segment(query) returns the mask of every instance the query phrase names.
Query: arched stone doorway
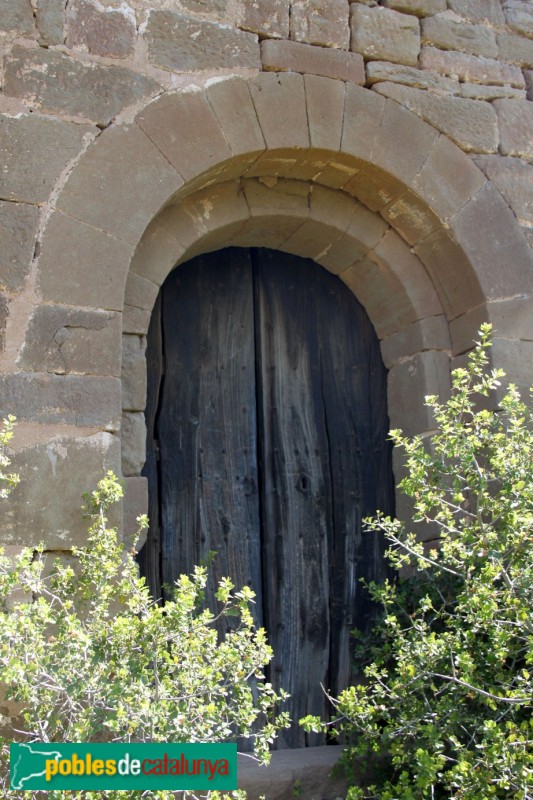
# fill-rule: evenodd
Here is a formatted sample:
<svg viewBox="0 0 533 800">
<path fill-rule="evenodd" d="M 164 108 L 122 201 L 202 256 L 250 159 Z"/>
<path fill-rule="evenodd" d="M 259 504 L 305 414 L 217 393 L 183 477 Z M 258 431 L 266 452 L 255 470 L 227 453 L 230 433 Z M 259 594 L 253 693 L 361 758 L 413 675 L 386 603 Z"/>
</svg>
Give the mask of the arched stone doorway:
<svg viewBox="0 0 533 800">
<path fill-rule="evenodd" d="M 377 337 L 363 308 L 340 280 L 309 260 L 272 250 L 231 248 L 197 257 L 173 271 L 163 285 L 155 307 L 148 336 L 147 464 L 144 471 L 149 480 L 151 531 L 140 558 L 156 595 L 165 594 L 176 578 L 216 552 L 205 601 L 214 609 L 217 580 L 229 574 L 237 587 L 248 584 L 256 591 L 255 620 L 266 628 L 275 653 L 269 677 L 275 687 L 290 692 L 291 729 L 279 738 L 286 747 L 321 743 L 321 737 L 303 735 L 297 720 L 308 714 L 328 715 L 325 691 L 337 696 L 352 677 L 352 629 L 368 627 L 372 609 L 361 581 L 382 580 L 386 573 L 381 539 L 363 533 L 362 519 L 378 510 L 393 513 L 393 487 L 386 394 L 386 377 Z"/>
</svg>

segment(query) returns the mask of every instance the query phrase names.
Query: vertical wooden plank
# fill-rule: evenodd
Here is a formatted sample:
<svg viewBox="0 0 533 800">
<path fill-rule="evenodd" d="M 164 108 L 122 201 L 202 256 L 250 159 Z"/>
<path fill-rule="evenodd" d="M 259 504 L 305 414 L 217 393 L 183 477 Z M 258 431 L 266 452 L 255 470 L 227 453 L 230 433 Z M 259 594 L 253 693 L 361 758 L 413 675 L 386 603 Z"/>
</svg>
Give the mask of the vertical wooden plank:
<svg viewBox="0 0 533 800">
<path fill-rule="evenodd" d="M 316 320 L 316 288 L 308 283 L 309 265 L 300 259 L 270 251 L 258 251 L 256 265 L 256 304 L 258 387 L 261 403 L 259 415 L 259 442 L 262 497 L 264 608 L 269 638 L 274 650 L 273 683 L 291 693 L 290 710 L 293 722 L 289 731 L 280 737 L 281 746 L 299 746 L 322 741 L 317 735 L 307 738 L 298 725 L 299 718 L 310 713 L 324 715 L 327 701 L 320 685 L 328 682 L 329 630 L 328 529 L 330 524 L 328 502 L 329 469 L 324 451 L 325 431 L 321 407 Z"/>
<path fill-rule="evenodd" d="M 255 610 L 257 621 L 262 624 L 260 551 L 256 448 L 256 414 L 252 280 L 248 251 L 236 248 L 196 258 L 172 273 L 164 289 L 162 314 L 165 362 L 158 430 L 161 457 L 162 539 L 162 574 L 164 583 L 171 584 L 181 572 L 189 572 L 213 551 L 217 553 L 211 568 L 206 603 L 215 608 L 213 593 L 220 577 L 230 575 L 238 587 L 250 584 L 258 594 Z"/>
</svg>

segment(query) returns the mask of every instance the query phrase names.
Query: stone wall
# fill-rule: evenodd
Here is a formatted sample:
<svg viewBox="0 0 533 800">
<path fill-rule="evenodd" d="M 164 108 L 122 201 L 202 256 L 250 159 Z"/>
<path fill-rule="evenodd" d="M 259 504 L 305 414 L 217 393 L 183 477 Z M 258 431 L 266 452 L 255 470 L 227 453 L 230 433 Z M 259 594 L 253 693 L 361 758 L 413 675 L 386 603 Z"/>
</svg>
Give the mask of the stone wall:
<svg viewBox="0 0 533 800">
<path fill-rule="evenodd" d="M 470 347 L 478 322 L 490 318 L 498 330 L 494 358 L 524 387 L 533 382 L 533 268 L 527 242 L 533 247 L 533 2 L 520 0 L 153 0 L 4 0 L 0 11 L 1 81 L 0 108 L 0 411 L 18 415 L 15 459 L 24 479 L 1 523 L 0 540 L 12 547 L 44 540 L 48 549 L 61 551 L 85 540 L 78 515 L 79 497 L 109 467 L 126 474 L 125 534 L 131 537 L 135 513 L 146 508 L 145 483 L 138 475 L 144 459 L 145 334 L 158 287 L 173 266 L 199 252 L 232 244 L 273 246 L 313 258 L 342 277 L 366 305 L 380 337 L 390 375 L 389 402 L 393 421 L 414 432 L 431 427 L 422 407 L 423 394 L 445 388 L 450 366 Z"/>
</svg>

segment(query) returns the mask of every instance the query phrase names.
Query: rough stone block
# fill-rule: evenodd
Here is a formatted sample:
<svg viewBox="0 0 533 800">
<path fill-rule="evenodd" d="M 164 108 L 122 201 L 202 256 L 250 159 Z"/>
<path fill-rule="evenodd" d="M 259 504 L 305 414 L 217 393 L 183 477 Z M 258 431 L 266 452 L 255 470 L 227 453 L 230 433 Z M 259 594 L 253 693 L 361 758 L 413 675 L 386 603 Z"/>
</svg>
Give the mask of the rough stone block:
<svg viewBox="0 0 533 800">
<path fill-rule="evenodd" d="M 40 43 L 45 45 L 62 44 L 64 40 L 64 30 L 65 0 L 35 0 L 34 3 L 36 19 Z"/>
<path fill-rule="evenodd" d="M 439 136 L 432 150 L 414 181 L 413 188 L 426 202 L 441 220 L 447 220 L 454 214 L 482 187 L 485 182 L 484 176 L 459 148 L 455 145 L 445 136 Z"/>
<path fill-rule="evenodd" d="M 66 43 L 68 47 L 83 50 L 96 55 L 112 58 L 127 58 L 132 54 L 136 36 L 136 20 L 132 9 L 126 5 L 122 5 L 117 8 L 109 7 L 103 7 L 98 1 L 94 2 L 90 0 L 71 0 L 68 5 L 66 18 L 67 32 Z"/>
<path fill-rule="evenodd" d="M 21 116 L 0 115 L 0 160 L 3 167 L 0 171 L 0 196 L 6 200 L 16 200 L 28 203 L 42 203 L 47 200 L 58 177 L 69 161 L 79 153 L 84 143 L 84 137 L 93 135 L 96 130 L 89 127 L 28 114 Z"/>
<path fill-rule="evenodd" d="M 401 362 L 407 357 L 411 357 L 422 351 L 433 350 L 449 351 L 451 347 L 449 325 L 443 314 L 420 320 L 391 336 L 381 340 L 381 351 L 385 366 L 389 369 L 395 364 Z"/>
<path fill-rule="evenodd" d="M 378 96 L 373 92 L 351 84 L 347 84 L 345 97 L 344 120 L 341 147 L 342 151 L 357 157 L 365 161 L 371 160 L 376 135 L 380 125 L 385 105 L 384 99 Z"/>
<path fill-rule="evenodd" d="M 120 376 L 121 317 L 117 312 L 96 310 L 78 309 L 68 306 L 40 304 L 35 310 L 30 320 L 25 344 L 19 359 L 19 366 L 29 371 L 48 372 L 60 374 L 75 373 L 89 375 Z"/>
<path fill-rule="evenodd" d="M 23 286 L 30 268 L 34 252 L 39 213 L 37 208 L 28 205 L 4 201 L 0 201 L 0 288 L 13 292 L 19 291 Z"/>
<path fill-rule="evenodd" d="M 146 404 L 147 381 L 145 352 L 146 346 L 146 341 L 144 337 L 128 335 L 123 335 L 122 340 L 122 407 L 124 411 L 143 411 Z"/>
<path fill-rule="evenodd" d="M 178 0 L 178 4 L 184 11 L 196 14 L 209 15 L 217 21 L 224 19 L 226 17 L 231 0 Z"/>
<path fill-rule="evenodd" d="M 533 8 L 529 0 L 505 0 L 503 7 L 506 21 L 508 26 L 519 33 L 529 37 L 533 39 Z"/>
<path fill-rule="evenodd" d="M 247 32 L 220 26 L 214 23 L 166 10 L 156 10 L 150 12 L 144 36 L 148 46 L 148 57 L 151 64 L 172 72 L 191 72 L 202 70 L 227 68 L 243 68 L 260 69 L 261 65 L 258 39 L 254 34 Z"/>
<path fill-rule="evenodd" d="M 405 86 L 384 82 L 376 85 L 376 91 L 395 100 L 448 136 L 467 152 L 496 152 L 498 145 L 498 135 L 496 114 L 491 104 L 457 97 L 438 96 L 433 93 Z"/>
<path fill-rule="evenodd" d="M 460 95 L 464 98 L 488 101 L 504 98 L 516 100 L 526 100 L 526 90 L 514 88 L 507 86 L 501 86 L 487 85 L 472 83 L 460 83 Z"/>
<path fill-rule="evenodd" d="M 125 548 L 129 551 L 134 550 L 139 552 L 145 543 L 147 535 L 147 531 L 145 530 L 138 534 L 138 530 L 137 517 L 148 512 L 148 482 L 146 477 L 126 477 L 123 482 L 124 487 L 123 508 L 123 541 Z"/>
<path fill-rule="evenodd" d="M 0 15 L 0 31 L 15 32 L 20 35 L 31 36 L 34 31 L 34 25 L 32 9 L 30 0 L 2 0 L 2 7 Z"/>
<path fill-rule="evenodd" d="M 122 468 L 122 474 L 127 477 L 139 475 L 146 460 L 146 426 L 144 412 L 137 412 L 131 413 L 125 412 L 122 417 L 121 434 Z"/>
<path fill-rule="evenodd" d="M 387 8 L 401 12 L 423 17 L 441 12 L 446 10 L 446 0 L 382 0 L 382 5 Z"/>
<path fill-rule="evenodd" d="M 533 104 L 518 102 L 506 99 L 494 100 L 493 105 L 496 111 L 499 125 L 500 137 L 500 146 L 499 150 L 502 155 L 518 156 L 526 159 L 533 159 L 533 138 L 531 134 L 533 127 Z"/>
<path fill-rule="evenodd" d="M 501 63 L 497 60 L 458 52 L 440 50 L 426 45 L 420 52 L 420 66 L 424 69 L 431 69 L 459 80 L 500 85 L 509 85 L 522 89 L 526 86 L 521 70 L 517 67 Z"/>
<path fill-rule="evenodd" d="M 388 81 L 418 88 L 429 89 L 439 93 L 458 94 L 460 90 L 460 86 L 458 82 L 430 71 L 388 62 L 376 61 L 369 61 L 366 66 L 367 82 L 371 85 L 379 82 Z"/>
<path fill-rule="evenodd" d="M 261 52 L 263 69 L 277 71 L 289 71 L 335 78 L 342 81 L 350 81 L 362 86 L 365 82 L 364 60 L 360 54 L 335 50 L 331 48 L 318 47 L 293 41 L 284 41 L 266 40 L 261 43 Z"/>
<path fill-rule="evenodd" d="M 448 8 L 464 19 L 474 23 L 487 23 L 495 25 L 503 25 L 505 21 L 500 2 L 500 0 L 448 0 Z"/>
<path fill-rule="evenodd" d="M 123 303 L 123 286 L 132 255 L 132 247 L 125 242 L 56 210 L 49 219 L 38 263 L 38 288 L 43 300 L 77 306 L 121 310 Z"/>
<path fill-rule="evenodd" d="M 517 36 L 505 33 L 501 33 L 497 35 L 497 41 L 499 49 L 499 59 L 523 67 L 533 67 L 533 40 L 521 36 Z"/>
<path fill-rule="evenodd" d="M 444 15 L 439 15 L 432 17 L 428 17 L 421 21 L 421 35 L 422 43 L 433 45 L 444 50 L 455 50 L 491 58 L 498 57 L 498 48 L 494 32 L 489 28 L 476 24 L 472 24 L 462 21 L 456 21 Z"/>
<path fill-rule="evenodd" d="M 388 406 L 391 411 L 391 423 L 394 427 L 394 418 L 401 420 L 401 425 L 404 434 L 410 436 L 433 430 L 435 425 L 431 410 L 425 406 L 425 395 L 435 394 L 444 399 L 450 394 L 450 360 L 447 352 L 437 351 L 428 351 L 420 353 L 405 361 L 392 367 L 389 372 L 388 385 Z"/>
<path fill-rule="evenodd" d="M 77 438 L 57 436 L 47 441 L 22 449 L 13 456 L 13 467 L 21 474 L 21 482 L 13 492 L 3 512 L 0 534 L 0 542 L 14 544 L 23 541 L 27 546 L 34 547 L 43 541 L 47 550 L 67 550 L 75 546 L 84 546 L 87 542 L 87 520 L 82 517 L 81 509 L 83 493 L 94 489 L 107 470 L 112 469 L 116 474 L 120 474 L 120 451 L 118 438 L 108 433 L 99 433 Z"/>
<path fill-rule="evenodd" d="M 263 38 L 274 38 L 289 39 L 289 3 L 285 0 L 244 0 L 242 10 L 239 27 L 257 34 Z"/>
<path fill-rule="evenodd" d="M 111 127 L 102 133 L 93 147 L 89 149 L 70 176 L 58 200 L 57 207 L 67 214 L 131 243 L 136 244 L 150 220 L 183 184 L 183 180 L 142 130 L 136 126 Z"/>
<path fill-rule="evenodd" d="M 520 224 L 533 227 L 533 166 L 519 159 L 499 156 L 476 156 L 473 161 L 477 165 L 499 190 L 515 214 Z"/>
<path fill-rule="evenodd" d="M 340 147 L 344 114 L 345 92 L 344 83 L 313 75 L 305 75 L 304 80 L 311 147 L 322 148 L 338 151 Z"/>
<path fill-rule="evenodd" d="M 42 111 L 56 113 L 92 120 L 101 125 L 106 125 L 122 110 L 157 93 L 161 88 L 155 81 L 123 67 L 79 62 L 58 52 L 46 49 L 30 50 L 15 46 L 11 55 L 6 58 L 4 77 L 4 92 L 8 95 L 21 98 Z"/>
<path fill-rule="evenodd" d="M 292 0 L 291 4 L 290 25 L 290 38 L 296 41 L 348 50 L 350 43 L 349 18 L 349 7 L 345 0 Z"/>
<path fill-rule="evenodd" d="M 111 431 L 118 430 L 120 422 L 120 382 L 117 378 L 68 375 L 49 375 L 41 373 L 18 373 L 10 375 L 0 375 L 1 415 L 12 413 L 20 420 L 30 420 L 35 423 L 52 424 L 60 423 L 68 425 L 85 426 L 94 426 Z"/>
<path fill-rule="evenodd" d="M 351 5 L 350 16 L 350 23 L 352 35 L 351 50 L 359 53 L 367 59 L 387 61 L 412 66 L 417 66 L 420 47 L 420 35 L 418 19 L 413 15 L 405 14 L 383 7 L 367 7 L 356 3 Z"/>
<path fill-rule="evenodd" d="M 296 74 L 284 74 L 264 73 L 250 81 L 250 89 L 253 101 L 266 144 L 269 149 L 279 148 L 310 147 L 306 106 L 306 101 L 303 77 Z"/>
<path fill-rule="evenodd" d="M 219 81 L 209 86 L 206 96 L 220 124 L 233 156 L 239 156 L 246 153 L 257 154 L 265 149 L 265 144 L 247 82 L 239 78 L 231 78 L 225 81 Z M 239 113 L 235 115 L 234 108 L 239 108 Z"/>
</svg>

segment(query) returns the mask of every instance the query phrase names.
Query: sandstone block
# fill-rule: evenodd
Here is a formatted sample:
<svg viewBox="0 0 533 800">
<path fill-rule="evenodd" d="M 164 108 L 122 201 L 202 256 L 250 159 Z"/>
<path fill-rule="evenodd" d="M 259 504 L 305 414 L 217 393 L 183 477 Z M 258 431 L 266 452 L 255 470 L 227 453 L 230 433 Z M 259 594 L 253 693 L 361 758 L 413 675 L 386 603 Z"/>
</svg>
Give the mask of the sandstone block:
<svg viewBox="0 0 533 800">
<path fill-rule="evenodd" d="M 533 105 L 529 103 L 524 103 L 506 99 L 494 100 L 493 104 L 497 115 L 500 133 L 500 153 L 504 155 L 517 156 L 527 159 L 533 159 L 533 138 L 531 134 L 533 127 Z"/>
<path fill-rule="evenodd" d="M 455 50 L 487 57 L 495 57 L 499 54 L 494 32 L 489 28 L 476 24 L 472 24 L 462 21 L 456 21 L 443 15 L 436 16 L 425 18 L 421 23 L 421 35 L 422 43 L 433 45 L 444 50 Z"/>
<path fill-rule="evenodd" d="M 482 322 L 490 321 L 494 329 L 494 334 L 497 338 L 533 341 L 533 328 L 532 299 L 530 295 L 508 299 L 488 302 L 457 318 L 450 323 L 450 332 L 452 337 L 453 349 L 454 354 L 462 353 L 471 348 L 473 339 L 472 332 L 477 332 Z"/>
<path fill-rule="evenodd" d="M 124 411 L 143 411 L 146 404 L 146 397 L 147 385 L 145 352 L 146 346 L 146 339 L 140 336 L 124 335 L 122 339 L 122 407 Z"/>
<path fill-rule="evenodd" d="M 138 530 L 137 517 L 148 512 L 148 480 L 144 477 L 126 477 L 123 482 L 124 487 L 123 508 L 123 539 L 124 545 L 127 550 L 131 550 L 140 551 L 145 543 L 147 535 L 147 531 L 143 531 L 138 537 Z"/>
<path fill-rule="evenodd" d="M 8 304 L 6 296 L 4 294 L 0 294 L 0 352 L 4 350 L 5 346 L 5 332 L 8 313 Z"/>
<path fill-rule="evenodd" d="M 159 291 L 159 286 L 142 276 L 130 271 L 127 278 L 125 291 L 124 302 L 130 306 L 151 311 Z"/>
<path fill-rule="evenodd" d="M 261 43 L 261 52 L 263 69 L 277 71 L 290 71 L 311 74 L 338 79 L 342 81 L 350 81 L 360 85 L 365 84 L 364 60 L 360 54 L 336 50 L 331 48 L 317 47 L 293 41 L 284 41 L 266 40 Z"/>
<path fill-rule="evenodd" d="M 387 172 L 408 185 L 421 168 L 438 136 L 437 131 L 429 125 L 421 121 L 405 110 L 401 105 L 388 101 L 385 106 L 379 129 L 376 134 L 373 158 L 373 163 L 381 167 Z M 416 90 L 409 90 L 425 95 L 430 93 Z M 389 84 L 379 84 L 385 86 Z M 407 87 L 397 87 L 403 89 Z"/>
<path fill-rule="evenodd" d="M 504 17 L 500 3 L 500 0 L 448 0 L 448 7 L 458 15 L 465 19 L 475 23 L 487 23 L 497 25 L 501 25 L 505 23 Z"/>
<path fill-rule="evenodd" d="M 64 0 L 35 0 L 34 4 L 35 8 L 36 21 L 39 34 L 39 42 L 46 45 L 62 44 L 64 40 L 64 18 L 65 4 Z"/>
<path fill-rule="evenodd" d="M 529 100 L 533 99 L 533 70 L 526 70 L 524 74 L 525 75 L 527 90 L 527 99 Z"/>
<path fill-rule="evenodd" d="M 349 8 L 345 0 L 292 0 L 291 4 L 290 27 L 291 38 L 296 41 L 348 50 L 350 44 L 349 21 Z"/>
<path fill-rule="evenodd" d="M 146 428 L 144 412 L 137 412 L 131 413 L 127 412 L 122 415 L 121 436 L 122 468 L 122 474 L 127 477 L 139 475 L 146 460 Z"/>
<path fill-rule="evenodd" d="M 265 143 L 247 83 L 239 78 L 231 78 L 225 81 L 219 81 L 209 86 L 206 96 L 220 124 L 233 155 L 237 156 L 248 153 L 253 154 L 259 153 L 265 149 Z M 235 114 L 235 108 L 239 108 L 239 113 Z"/>
<path fill-rule="evenodd" d="M 11 56 L 6 57 L 4 88 L 5 94 L 25 100 L 33 106 L 46 112 L 59 113 L 91 120 L 105 126 L 123 109 L 157 93 L 161 87 L 154 81 L 120 66 L 105 66 L 101 64 L 78 62 L 58 52 L 46 49 L 30 50 L 15 46 Z"/>
<path fill-rule="evenodd" d="M 350 14 L 350 24 L 352 35 L 351 50 L 359 53 L 369 60 L 378 60 L 404 64 L 410 66 L 417 66 L 420 47 L 420 35 L 418 18 L 409 14 L 402 14 L 394 10 L 382 7 L 367 7 L 356 3 L 351 5 Z"/>
<path fill-rule="evenodd" d="M 447 319 L 442 315 L 438 315 L 419 320 L 395 334 L 381 341 L 381 351 L 385 366 L 389 369 L 395 364 L 422 351 L 431 350 L 437 350 L 450 351 L 450 335 Z"/>
<path fill-rule="evenodd" d="M 497 41 L 499 48 L 499 59 L 523 67 L 533 67 L 533 40 L 520 36 L 511 35 L 511 34 L 502 33 L 497 35 Z"/>
<path fill-rule="evenodd" d="M 30 0 L 2 0 L 2 7 L 0 15 L 0 31 L 14 32 L 20 35 L 30 36 L 34 30 L 34 25 L 32 9 Z"/>
<path fill-rule="evenodd" d="M 74 373 L 90 375 L 120 376 L 121 318 L 117 312 L 97 310 L 78 309 L 71 306 L 51 305 L 42 304 L 37 307 L 30 320 L 26 341 L 19 359 L 19 365 L 28 371 L 49 372 L 60 374 Z"/>
<path fill-rule="evenodd" d="M 519 89 L 507 86 L 486 85 L 466 82 L 460 84 L 460 96 L 470 99 L 490 101 L 497 99 L 506 98 L 516 100 L 526 100 L 526 91 L 523 89 Z"/>
<path fill-rule="evenodd" d="M 0 287 L 12 292 L 19 291 L 23 286 L 31 265 L 35 246 L 35 239 L 37 231 L 39 213 L 37 208 L 24 204 L 0 201 Z"/>
<path fill-rule="evenodd" d="M 257 34 L 263 38 L 274 38 L 289 39 L 289 3 L 285 0 L 244 0 L 241 19 L 239 23 L 239 27 Z"/>
<path fill-rule="evenodd" d="M 405 183 L 383 169 L 368 164 L 362 169 L 341 188 L 359 200 L 372 211 L 380 211 L 405 192 Z"/>
<path fill-rule="evenodd" d="M 493 341 L 492 358 L 495 366 L 503 369 L 506 375 L 505 385 L 499 389 L 498 393 L 500 397 L 504 394 L 504 390 L 508 383 L 515 383 L 524 401 L 530 397 L 530 390 L 533 385 L 533 341 L 520 341 L 495 337 Z"/>
<path fill-rule="evenodd" d="M 381 211 L 382 215 L 409 245 L 413 245 L 430 234 L 440 226 L 439 217 L 413 192 L 407 191 Z"/>
<path fill-rule="evenodd" d="M 12 494 L 3 512 L 0 535 L 0 541 L 9 544 L 24 542 L 27 546 L 34 547 L 43 541 L 47 550 L 64 550 L 87 544 L 88 521 L 81 516 L 82 493 L 93 490 L 109 468 L 120 475 L 120 452 L 117 436 L 101 432 L 88 436 L 76 438 L 58 436 L 36 445 L 24 448 L 13 456 L 13 466 L 21 474 L 21 482 Z"/>
<path fill-rule="evenodd" d="M 418 88 L 429 89 L 439 93 L 456 94 L 461 90 L 457 81 L 441 76 L 430 70 L 423 70 L 416 68 L 388 62 L 376 61 L 369 61 L 366 66 L 367 82 L 371 85 L 380 82 L 389 81 Z"/>
<path fill-rule="evenodd" d="M 435 394 L 445 399 L 449 394 L 450 388 L 450 365 L 449 356 L 446 352 L 438 351 L 428 351 L 420 353 L 405 361 L 392 367 L 389 373 L 388 386 L 388 402 L 389 408 L 394 410 L 394 417 L 402 421 L 401 425 L 404 434 L 409 436 L 433 430 L 435 425 L 431 410 L 424 405 L 425 396 L 429 394 Z"/>
<path fill-rule="evenodd" d="M 60 173 L 71 159 L 77 156 L 83 145 L 84 137 L 90 135 L 95 129 L 82 125 L 54 120 L 33 114 L 14 117 L 0 114 L 0 158 L 3 168 L 0 172 L 0 196 L 6 200 L 17 200 L 29 203 L 42 203 L 46 201 Z"/>
<path fill-rule="evenodd" d="M 309 139 L 304 82 L 302 76 L 295 74 L 282 74 L 264 73 L 259 75 L 249 83 L 253 101 L 266 144 L 269 149 L 278 148 L 309 147 Z"/>
<path fill-rule="evenodd" d="M 467 152 L 496 152 L 498 144 L 497 120 L 495 112 L 491 104 L 458 97 L 438 96 L 433 93 L 391 83 L 380 83 L 375 86 L 378 92 L 397 101 L 448 136 Z"/>
<path fill-rule="evenodd" d="M 150 11 L 145 33 L 145 37 L 148 47 L 148 59 L 153 65 L 172 72 L 192 72 L 202 70 L 239 67 L 243 68 L 260 69 L 260 55 L 257 37 L 252 33 L 220 26 L 214 23 L 166 10 Z"/>
<path fill-rule="evenodd" d="M 487 155 L 474 157 L 475 163 L 499 190 L 515 214 L 520 224 L 533 227 L 533 166 L 517 158 Z"/>
<path fill-rule="evenodd" d="M 179 0 L 179 4 L 186 12 L 190 12 L 194 14 L 208 14 L 217 21 L 222 19 L 226 16 L 229 4 L 232 0 Z"/>
<path fill-rule="evenodd" d="M 49 375 L 41 373 L 18 373 L 0 376 L 0 396 L 2 400 L 1 415 L 11 413 L 21 420 L 27 419 L 36 423 L 51 424 L 60 423 L 79 426 L 93 426 L 112 431 L 118 430 L 120 422 L 120 382 L 117 378 L 68 375 Z"/>
<path fill-rule="evenodd" d="M 58 200 L 57 207 L 67 214 L 92 226 L 135 245 L 146 228 L 148 222 L 183 184 L 183 180 L 156 147 L 137 125 L 109 128 L 100 135 L 96 143 L 87 152 L 72 172 Z"/>
<path fill-rule="evenodd" d="M 505 0 L 503 7 L 506 21 L 508 26 L 519 33 L 526 36 L 533 38 L 533 8 L 529 0 Z"/>
<path fill-rule="evenodd" d="M 387 8 L 401 12 L 412 14 L 421 17 L 438 13 L 446 10 L 446 0 L 382 0 L 382 5 Z"/>
<path fill-rule="evenodd" d="M 311 147 L 322 148 L 338 151 L 340 147 L 344 114 L 345 88 L 342 82 L 312 75 L 305 75 L 304 80 Z"/>
<path fill-rule="evenodd" d="M 132 247 L 125 242 L 56 210 L 49 219 L 38 264 L 38 288 L 43 300 L 79 306 L 121 310 L 123 302 L 123 283 L 132 255 Z"/>
<path fill-rule="evenodd" d="M 370 162 L 374 146 L 375 136 L 380 126 L 385 104 L 384 99 L 373 92 L 347 83 L 346 88 L 343 129 L 341 147 L 342 151 Z"/>
<path fill-rule="evenodd" d="M 109 7 L 103 7 L 100 3 L 89 0 L 74 0 L 68 3 L 66 20 L 67 28 L 67 36 L 66 41 L 68 48 L 81 49 L 96 55 L 112 58 L 126 58 L 132 54 L 136 36 L 136 24 L 135 15 L 129 7 L 122 5 L 117 8 Z"/>
<path fill-rule="evenodd" d="M 122 317 L 122 329 L 123 333 L 142 335 L 146 335 L 150 324 L 151 314 L 149 311 L 125 304 L 124 307 Z"/>
<path fill-rule="evenodd" d="M 441 50 L 427 46 L 422 48 L 420 55 L 420 66 L 424 69 L 431 69 L 459 80 L 501 85 L 509 85 L 522 89 L 525 85 L 524 78 L 519 67 L 503 64 L 496 60 L 457 52 Z"/>
</svg>

